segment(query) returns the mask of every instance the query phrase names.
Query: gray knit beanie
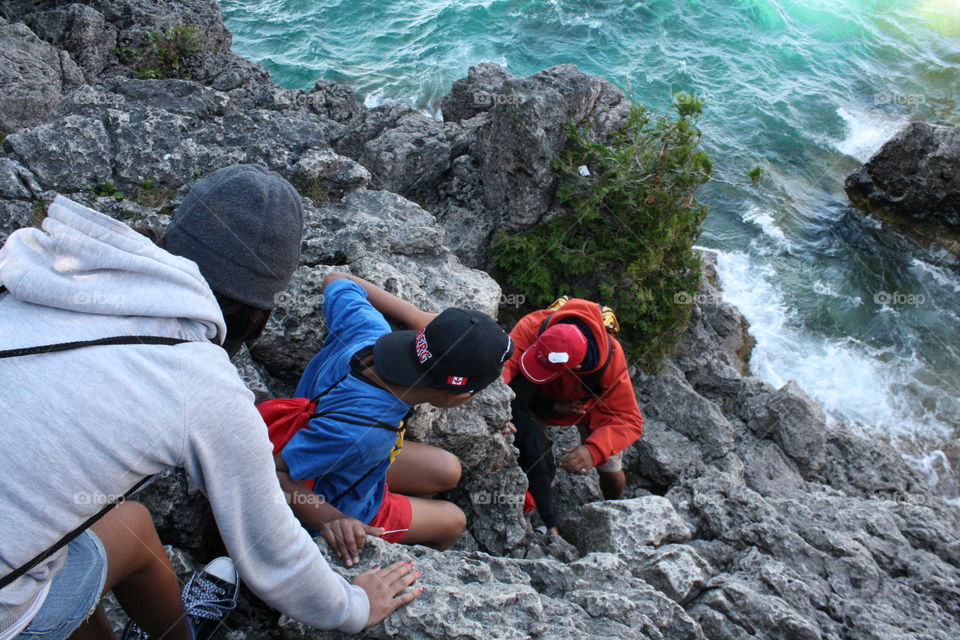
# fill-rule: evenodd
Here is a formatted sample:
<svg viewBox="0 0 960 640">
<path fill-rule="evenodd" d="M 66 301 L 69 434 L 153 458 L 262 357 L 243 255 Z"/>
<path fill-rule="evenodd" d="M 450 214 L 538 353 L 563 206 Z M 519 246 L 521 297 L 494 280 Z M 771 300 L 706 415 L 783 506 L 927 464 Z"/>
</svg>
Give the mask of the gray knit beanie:
<svg viewBox="0 0 960 640">
<path fill-rule="evenodd" d="M 164 238 L 164 248 L 174 254 L 188 258 L 197 263 L 203 276 L 214 291 L 254 307 L 269 310 L 276 307 L 276 295 L 284 290 L 299 260 L 303 223 L 301 198 L 292 185 L 278 174 L 255 165 L 235 165 L 218 170 L 195 184 L 178 208 Z"/>
</svg>

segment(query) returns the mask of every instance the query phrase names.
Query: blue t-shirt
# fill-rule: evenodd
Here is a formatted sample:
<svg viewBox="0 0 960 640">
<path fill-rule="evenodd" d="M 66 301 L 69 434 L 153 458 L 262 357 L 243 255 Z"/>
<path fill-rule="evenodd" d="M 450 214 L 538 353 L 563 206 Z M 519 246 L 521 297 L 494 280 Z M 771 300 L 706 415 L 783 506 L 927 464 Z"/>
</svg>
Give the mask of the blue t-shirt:
<svg viewBox="0 0 960 640">
<path fill-rule="evenodd" d="M 312 398 L 343 379 L 318 401 L 316 412 L 324 414 L 311 420 L 308 426 L 296 433 L 281 452 L 294 480 L 315 479 L 314 492 L 332 501 L 372 469 L 371 473 L 332 505 L 345 514 L 368 524 L 375 516 L 382 502 L 391 452 L 397 442 L 397 433 L 388 429 L 353 424 L 350 417 L 336 414 L 346 412 L 395 426 L 399 425 L 411 406 L 386 390 L 349 374 L 352 356 L 363 348 L 371 346 L 391 329 L 384 316 L 370 304 L 362 287 L 347 278 L 328 283 L 324 291 L 324 311 L 328 332 L 322 349 L 309 363 L 296 389 L 296 396 Z"/>
</svg>

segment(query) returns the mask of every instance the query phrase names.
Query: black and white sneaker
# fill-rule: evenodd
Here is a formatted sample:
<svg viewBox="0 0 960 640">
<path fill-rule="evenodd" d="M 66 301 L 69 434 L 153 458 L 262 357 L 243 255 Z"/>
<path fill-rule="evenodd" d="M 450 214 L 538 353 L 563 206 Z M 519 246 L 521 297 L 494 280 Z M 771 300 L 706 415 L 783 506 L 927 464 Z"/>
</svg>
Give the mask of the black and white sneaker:
<svg viewBox="0 0 960 640">
<path fill-rule="evenodd" d="M 225 555 L 215 559 L 198 572 L 193 574 L 183 590 L 182 598 L 186 612 L 190 617 L 194 628 L 194 640 L 208 640 L 219 630 L 229 612 L 236 607 L 240 583 L 238 574 L 231 559 Z"/>
<path fill-rule="evenodd" d="M 194 640 L 209 640 L 220 628 L 229 612 L 236 607 L 239 590 L 239 577 L 233 563 L 228 556 L 216 558 L 199 571 L 194 573 L 186 584 L 181 595 L 185 610 L 193 626 Z M 131 620 L 127 623 L 122 635 L 122 640 L 150 640 L 150 636 Z"/>
</svg>

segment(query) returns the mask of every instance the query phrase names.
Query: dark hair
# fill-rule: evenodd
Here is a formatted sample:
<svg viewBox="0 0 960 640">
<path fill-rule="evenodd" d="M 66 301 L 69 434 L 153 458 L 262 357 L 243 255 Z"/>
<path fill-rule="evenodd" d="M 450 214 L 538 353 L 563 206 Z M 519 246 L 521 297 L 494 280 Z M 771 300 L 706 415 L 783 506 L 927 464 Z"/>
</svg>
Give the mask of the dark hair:
<svg viewBox="0 0 960 640">
<path fill-rule="evenodd" d="M 224 317 L 227 330 L 224 347 L 232 358 L 244 343 L 251 343 L 261 336 L 272 311 L 257 308 L 235 300 L 218 292 L 214 292 L 216 298 Z"/>
</svg>

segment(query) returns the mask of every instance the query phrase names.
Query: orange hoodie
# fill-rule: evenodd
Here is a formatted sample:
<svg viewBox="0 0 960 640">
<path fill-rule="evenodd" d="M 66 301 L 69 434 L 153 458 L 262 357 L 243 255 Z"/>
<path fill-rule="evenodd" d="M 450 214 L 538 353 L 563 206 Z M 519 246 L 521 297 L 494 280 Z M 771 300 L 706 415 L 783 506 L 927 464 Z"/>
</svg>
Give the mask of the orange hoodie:
<svg viewBox="0 0 960 640">
<path fill-rule="evenodd" d="M 574 425 L 584 420 L 591 433 L 585 442 L 596 465 L 604 464 L 610 456 L 623 451 L 643 434 L 643 418 L 637 403 L 622 346 L 608 334 L 604 326 L 600 308 L 597 303 L 581 299 L 572 299 L 554 312 L 547 310 L 536 311 L 520 319 L 510 334 L 515 344 L 514 354 L 504 367 L 503 378 L 508 385 L 520 372 L 520 359 L 524 351 L 532 345 L 540 333 L 540 328 L 546 318 L 552 313 L 548 326 L 572 316 L 586 323 L 598 344 L 600 357 L 597 367 L 592 370 L 575 373 L 568 371 L 540 386 L 539 394 L 555 401 L 584 401 L 587 407 L 586 415 L 562 414 L 537 415 L 541 419 L 554 425 Z M 602 393 L 596 395 L 581 382 L 581 376 L 600 369 L 606 361 L 609 352 L 611 359 L 601 379 Z"/>
</svg>

